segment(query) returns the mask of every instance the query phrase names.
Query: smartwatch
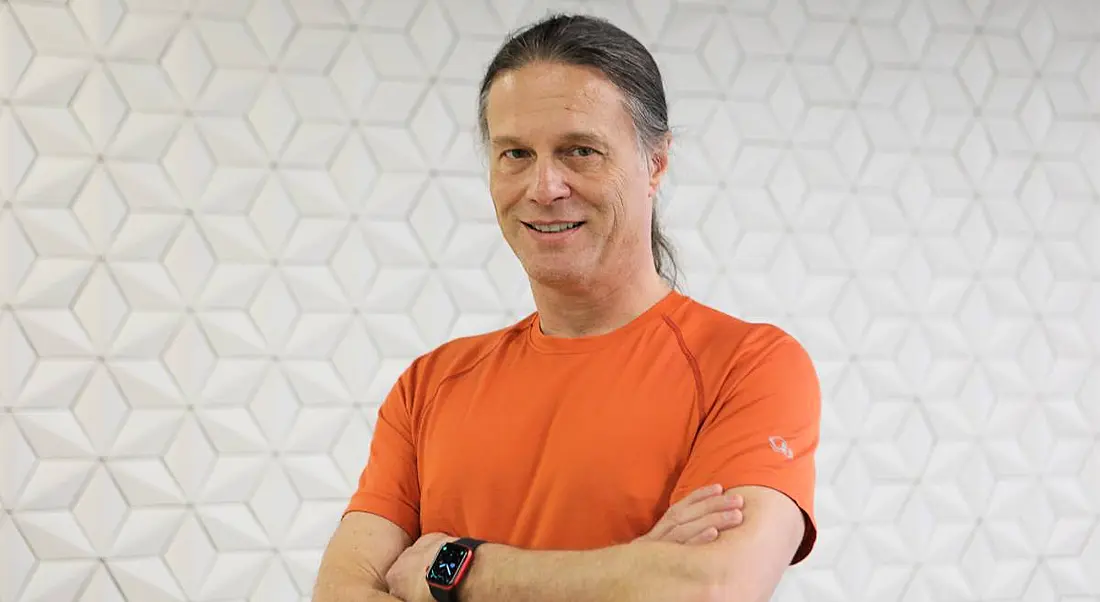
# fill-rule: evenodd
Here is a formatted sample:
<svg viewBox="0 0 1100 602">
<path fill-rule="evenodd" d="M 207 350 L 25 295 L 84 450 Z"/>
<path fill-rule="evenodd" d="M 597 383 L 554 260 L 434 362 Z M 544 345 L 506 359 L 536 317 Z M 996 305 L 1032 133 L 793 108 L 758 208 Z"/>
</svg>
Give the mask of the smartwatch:
<svg viewBox="0 0 1100 602">
<path fill-rule="evenodd" d="M 483 542 L 472 538 L 461 538 L 455 541 L 443 544 L 432 562 L 428 567 L 426 574 L 427 583 L 434 599 L 439 602 L 458 602 L 457 590 L 460 584 L 467 574 L 473 560 L 474 550 Z"/>
</svg>

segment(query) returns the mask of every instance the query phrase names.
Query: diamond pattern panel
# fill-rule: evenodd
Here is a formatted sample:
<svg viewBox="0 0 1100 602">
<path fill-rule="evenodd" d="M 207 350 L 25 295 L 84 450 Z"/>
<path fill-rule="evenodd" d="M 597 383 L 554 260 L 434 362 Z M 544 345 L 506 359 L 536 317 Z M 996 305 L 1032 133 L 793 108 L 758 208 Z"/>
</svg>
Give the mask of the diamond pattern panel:
<svg viewBox="0 0 1100 602">
<path fill-rule="evenodd" d="M 821 533 L 815 554 L 784 577 L 775 601 L 1079 601 L 1100 599 L 1100 193 L 1100 7 L 1079 0 L 673 1 L 506 2 L 502 0 L 6 1 L 0 8 L 0 602 L 308 600 L 320 555 L 366 457 L 379 401 L 411 358 L 448 339 L 503 326 L 533 309 L 524 274 L 497 231 L 474 141 L 476 83 L 501 34 L 550 9 L 580 10 L 611 18 L 651 46 L 664 71 L 677 140 L 662 216 L 684 267 L 685 291 L 727 312 L 782 325 L 804 342 L 817 362 L 825 395 L 818 496 Z"/>
</svg>

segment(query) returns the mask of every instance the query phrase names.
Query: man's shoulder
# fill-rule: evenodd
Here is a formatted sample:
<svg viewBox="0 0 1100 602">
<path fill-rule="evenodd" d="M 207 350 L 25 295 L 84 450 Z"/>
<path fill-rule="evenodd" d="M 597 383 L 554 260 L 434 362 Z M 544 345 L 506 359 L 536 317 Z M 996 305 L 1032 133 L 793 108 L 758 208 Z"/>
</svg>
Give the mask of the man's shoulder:
<svg viewBox="0 0 1100 602">
<path fill-rule="evenodd" d="M 684 304 L 680 310 L 670 317 L 686 338 L 698 342 L 726 348 L 740 346 L 741 342 L 748 340 L 756 342 L 773 341 L 792 337 L 787 331 L 774 323 L 765 321 L 754 321 L 725 311 L 689 296 L 689 302 Z"/>
<path fill-rule="evenodd" d="M 752 361 L 766 356 L 778 347 L 788 347 L 804 353 L 802 345 L 789 331 L 774 322 L 764 321 L 755 321 L 740 317 L 694 299 L 690 299 L 676 315 L 670 316 L 683 337 L 683 343 L 691 353 L 701 360 L 724 363 Z"/>
<path fill-rule="evenodd" d="M 487 357 L 496 352 L 507 349 L 510 342 L 515 341 L 529 324 L 533 317 L 529 316 L 507 326 L 486 332 L 455 337 L 416 357 L 410 365 L 405 375 L 421 384 L 438 383 L 448 378 L 465 373 L 473 369 Z"/>
<path fill-rule="evenodd" d="M 769 395 L 784 392 L 799 400 L 791 406 L 810 412 L 816 411 L 819 403 L 819 380 L 814 362 L 807 348 L 790 332 L 776 323 L 768 321 L 754 321 L 734 316 L 718 309 L 695 302 L 679 316 L 683 334 L 683 346 L 691 355 L 707 388 L 712 392 L 711 402 L 738 397 L 750 400 L 758 398 L 761 391 L 767 390 Z M 745 391 L 756 391 L 747 395 L 737 395 Z"/>
</svg>

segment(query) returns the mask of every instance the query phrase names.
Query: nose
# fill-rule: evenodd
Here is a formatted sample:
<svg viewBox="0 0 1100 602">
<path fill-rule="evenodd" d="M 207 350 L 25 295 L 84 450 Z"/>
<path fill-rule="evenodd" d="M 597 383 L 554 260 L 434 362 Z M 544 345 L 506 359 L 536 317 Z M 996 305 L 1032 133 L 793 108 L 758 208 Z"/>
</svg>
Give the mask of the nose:
<svg viewBox="0 0 1100 602">
<path fill-rule="evenodd" d="M 533 171 L 532 180 L 529 185 L 529 198 L 537 203 L 548 205 L 556 201 L 569 196 L 570 192 L 562 167 L 553 157 L 539 159 L 535 164 Z"/>
</svg>

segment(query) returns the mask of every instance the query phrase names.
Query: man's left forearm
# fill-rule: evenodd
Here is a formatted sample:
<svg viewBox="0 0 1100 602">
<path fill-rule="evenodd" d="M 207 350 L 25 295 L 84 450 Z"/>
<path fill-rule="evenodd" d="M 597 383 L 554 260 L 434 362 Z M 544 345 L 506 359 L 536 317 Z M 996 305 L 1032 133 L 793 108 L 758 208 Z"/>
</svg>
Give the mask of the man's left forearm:
<svg viewBox="0 0 1100 602">
<path fill-rule="evenodd" d="M 686 602 L 705 602 L 712 599 L 720 581 L 719 564 L 709 557 L 706 548 L 672 543 L 640 541 L 591 551 L 532 551 L 488 543 L 478 548 L 470 573 L 460 589 L 460 598 L 465 602 L 623 602 L 661 600 L 674 600 Z"/>
</svg>

